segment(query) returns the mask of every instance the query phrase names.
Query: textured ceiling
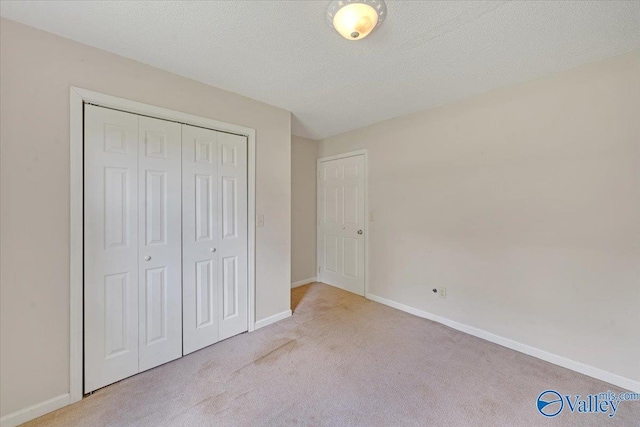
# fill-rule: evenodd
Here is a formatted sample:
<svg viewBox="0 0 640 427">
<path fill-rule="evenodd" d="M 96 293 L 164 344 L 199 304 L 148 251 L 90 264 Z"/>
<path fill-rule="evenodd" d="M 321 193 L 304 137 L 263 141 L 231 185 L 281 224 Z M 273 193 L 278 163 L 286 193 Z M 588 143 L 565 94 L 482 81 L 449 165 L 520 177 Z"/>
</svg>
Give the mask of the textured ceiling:
<svg viewBox="0 0 640 427">
<path fill-rule="evenodd" d="M 356 43 L 344 39 L 325 24 L 326 1 L 103 2 L 51 1 L 35 2 L 1 1 L 0 8 L 2 16 L 184 76 L 290 110 L 293 114 L 293 134 L 315 139 L 323 138 L 393 117 L 420 110 L 634 49 L 640 48 L 640 2 L 597 1 L 573 2 L 520 2 L 388 1 L 388 15 L 384 24 L 368 37 Z"/>
</svg>

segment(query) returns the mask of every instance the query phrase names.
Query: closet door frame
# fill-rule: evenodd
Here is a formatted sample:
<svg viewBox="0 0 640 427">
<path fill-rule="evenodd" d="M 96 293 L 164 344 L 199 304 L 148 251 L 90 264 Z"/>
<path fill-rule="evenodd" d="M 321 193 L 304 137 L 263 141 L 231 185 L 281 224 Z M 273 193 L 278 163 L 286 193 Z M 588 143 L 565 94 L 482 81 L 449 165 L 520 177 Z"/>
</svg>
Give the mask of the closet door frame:
<svg viewBox="0 0 640 427">
<path fill-rule="evenodd" d="M 247 159 L 248 257 L 248 332 L 255 330 L 255 198 L 256 148 L 255 129 L 197 116 L 71 86 L 70 91 L 70 267 L 70 391 L 68 403 L 75 403 L 83 398 L 83 350 L 84 346 L 83 321 L 83 294 L 84 282 L 83 259 L 84 254 L 83 243 L 84 238 L 83 217 L 84 196 L 83 192 L 84 182 L 83 166 L 84 120 L 84 104 L 90 104 L 136 114 L 243 136 L 247 138 Z"/>
</svg>

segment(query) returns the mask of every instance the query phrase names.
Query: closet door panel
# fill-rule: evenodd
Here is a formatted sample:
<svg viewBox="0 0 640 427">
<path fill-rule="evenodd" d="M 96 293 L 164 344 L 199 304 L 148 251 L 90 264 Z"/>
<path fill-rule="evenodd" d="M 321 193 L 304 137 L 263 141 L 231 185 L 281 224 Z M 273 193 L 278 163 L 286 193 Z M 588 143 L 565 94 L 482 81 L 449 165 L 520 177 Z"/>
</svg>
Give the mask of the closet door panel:
<svg viewBox="0 0 640 427">
<path fill-rule="evenodd" d="M 183 242 L 183 353 L 187 354 L 219 341 L 218 301 L 219 297 L 217 279 L 219 270 L 217 249 L 218 233 L 218 189 L 217 182 L 218 132 L 206 129 L 182 125 L 182 147 Z"/>
<path fill-rule="evenodd" d="M 85 271 L 84 311 L 85 321 L 85 393 L 135 374 L 248 330 L 247 252 L 248 248 L 247 187 L 247 141 L 244 137 L 93 106 L 85 106 L 85 247 L 84 251 Z"/>
<path fill-rule="evenodd" d="M 137 195 L 138 181 L 138 116 L 131 114 L 90 105 L 85 105 L 84 147 L 84 374 L 85 394 L 132 375 L 138 372 L 138 207 Z"/>
<path fill-rule="evenodd" d="M 139 363 L 139 370 L 144 371 L 182 356 L 182 322 L 181 217 L 181 125 L 177 123 L 139 116 L 139 208 L 139 255 L 139 344 L 140 348 Z"/>
<path fill-rule="evenodd" d="M 247 193 L 247 141 L 246 137 L 224 133 L 219 133 L 218 146 L 218 192 L 219 196 L 218 211 L 219 223 L 218 264 L 218 285 L 219 293 L 218 308 L 220 315 L 220 339 L 225 339 L 248 330 L 248 321 L 247 312 L 248 308 L 247 247 L 248 242 Z"/>
</svg>

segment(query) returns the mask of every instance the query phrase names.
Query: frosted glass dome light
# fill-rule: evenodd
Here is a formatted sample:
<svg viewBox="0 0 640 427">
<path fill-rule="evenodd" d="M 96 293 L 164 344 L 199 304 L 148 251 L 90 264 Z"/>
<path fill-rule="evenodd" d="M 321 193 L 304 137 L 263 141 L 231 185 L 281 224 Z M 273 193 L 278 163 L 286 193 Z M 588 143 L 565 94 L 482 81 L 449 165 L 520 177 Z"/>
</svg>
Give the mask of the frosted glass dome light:
<svg viewBox="0 0 640 427">
<path fill-rule="evenodd" d="M 328 24 L 334 28 L 345 38 L 349 40 L 359 40 L 365 37 L 384 21 L 386 14 L 386 6 L 383 0 L 334 0 L 329 5 L 326 16 Z"/>
</svg>

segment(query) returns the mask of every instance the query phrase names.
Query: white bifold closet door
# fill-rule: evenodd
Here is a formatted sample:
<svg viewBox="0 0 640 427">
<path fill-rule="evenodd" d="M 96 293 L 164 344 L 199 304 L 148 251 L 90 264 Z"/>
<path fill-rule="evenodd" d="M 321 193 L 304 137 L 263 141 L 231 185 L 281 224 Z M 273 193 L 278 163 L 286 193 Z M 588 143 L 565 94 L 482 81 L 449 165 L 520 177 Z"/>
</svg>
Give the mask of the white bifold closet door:
<svg viewBox="0 0 640 427">
<path fill-rule="evenodd" d="M 86 105 L 85 109 L 84 186 L 84 238 L 85 280 L 84 291 L 85 353 L 84 370 L 85 392 L 89 392 L 126 377 L 182 356 L 181 305 L 181 124 L 154 119 L 94 106 Z"/>
<path fill-rule="evenodd" d="M 248 330 L 247 223 L 247 150 L 246 137 L 191 126 L 182 125 L 183 151 L 182 155 L 183 233 L 183 351 L 187 354 L 219 341 Z"/>
<path fill-rule="evenodd" d="M 248 295 L 247 141 L 244 137 L 94 106 L 85 105 L 84 182 L 84 391 L 89 392 L 245 331 L 248 327 Z"/>
</svg>

